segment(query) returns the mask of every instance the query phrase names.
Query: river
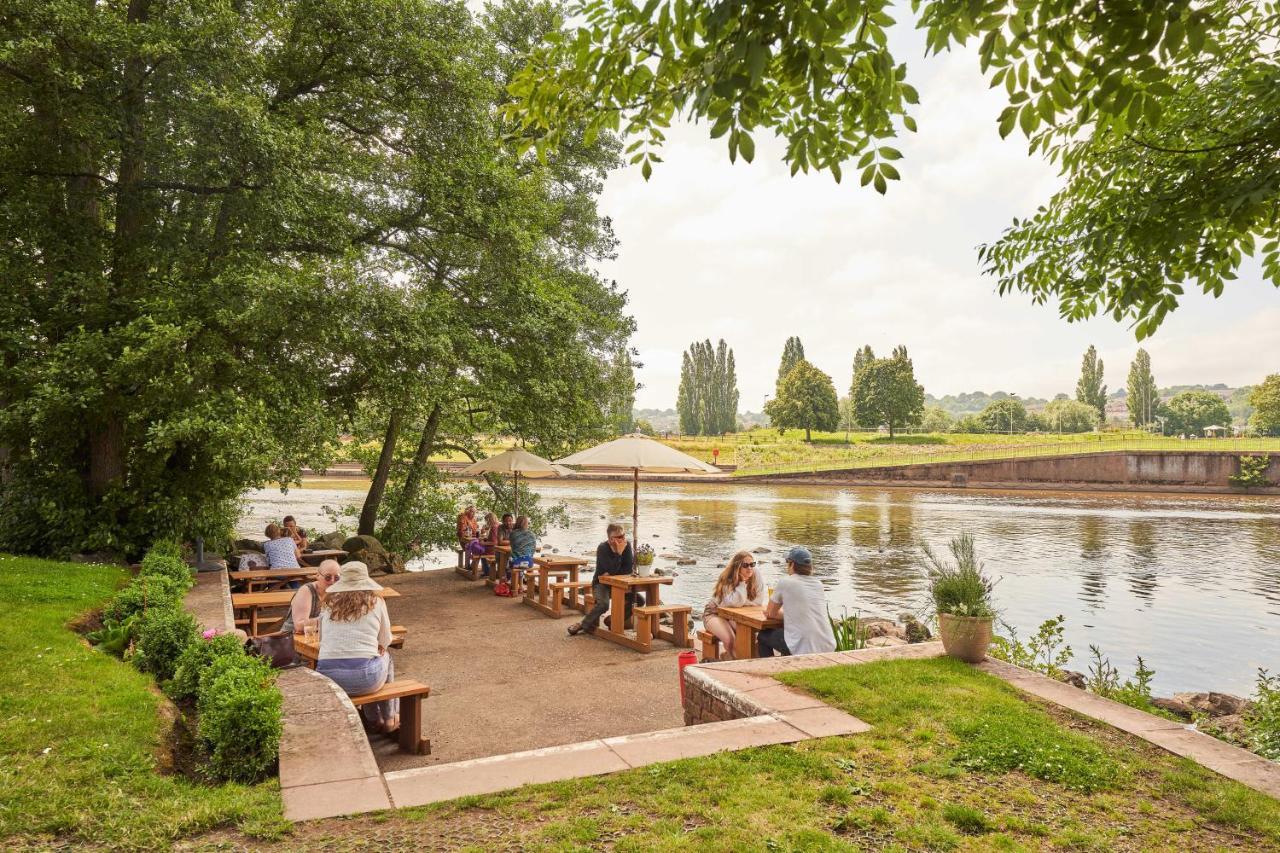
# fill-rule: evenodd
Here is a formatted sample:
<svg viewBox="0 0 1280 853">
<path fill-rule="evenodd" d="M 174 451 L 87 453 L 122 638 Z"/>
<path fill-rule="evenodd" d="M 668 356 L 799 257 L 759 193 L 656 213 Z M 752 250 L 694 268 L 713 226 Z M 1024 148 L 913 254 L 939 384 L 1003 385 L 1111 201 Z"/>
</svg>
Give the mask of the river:
<svg viewBox="0 0 1280 853">
<path fill-rule="evenodd" d="M 1086 671 L 1089 644 L 1096 644 L 1125 676 L 1132 674 L 1137 654 L 1154 670 L 1157 693 L 1209 689 L 1249 695 L 1258 667 L 1280 670 L 1280 500 L 1264 497 L 1133 495 L 764 485 L 641 483 L 640 539 L 656 548 L 658 566 L 675 568 L 679 576 L 664 599 L 693 605 L 699 613 L 720 567 L 737 548 L 770 550 L 757 556 L 768 582 L 782 575 L 781 556 L 790 545 L 805 544 L 814 553 L 815 571 L 827 587 L 831 611 L 893 616 L 926 608 L 925 573 L 920 566 L 918 542 L 924 540 L 941 553 L 953 534 L 972 532 L 988 573 L 999 579 L 994 593 L 1001 619 L 1026 639 L 1046 617 L 1066 616 L 1066 639 L 1075 652 L 1072 668 Z M 603 536 L 606 519 L 630 522 L 631 488 L 628 482 L 541 482 L 536 486 L 545 501 L 565 504 L 571 524 L 543 536 L 544 547 L 589 556 Z M 243 531 L 258 533 L 265 519 L 291 513 L 307 528 L 332 529 L 323 507 L 349 505 L 363 498 L 363 482 L 329 480 L 283 494 L 274 489 L 249 493 Z M 693 558 L 697 565 L 675 567 L 666 555 Z M 427 562 L 436 567 L 453 558 L 442 554 Z"/>
</svg>

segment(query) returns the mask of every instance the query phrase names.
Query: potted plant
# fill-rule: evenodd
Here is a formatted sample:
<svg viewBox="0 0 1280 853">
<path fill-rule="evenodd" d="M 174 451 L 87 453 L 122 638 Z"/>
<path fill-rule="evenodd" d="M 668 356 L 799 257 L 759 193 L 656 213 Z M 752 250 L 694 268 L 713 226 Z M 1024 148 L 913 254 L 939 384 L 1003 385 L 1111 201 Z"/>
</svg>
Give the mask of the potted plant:
<svg viewBox="0 0 1280 853">
<path fill-rule="evenodd" d="M 925 543 L 921 545 L 929 575 L 929 590 L 938 619 L 940 636 L 947 654 L 970 663 L 978 663 L 984 659 L 992 638 L 992 626 L 995 613 L 991 601 L 991 595 L 994 584 L 986 575 L 976 556 L 973 537 L 969 534 L 962 534 L 951 540 L 949 548 L 956 562 L 951 564 L 938 557 Z"/>
<path fill-rule="evenodd" d="M 653 570 L 652 567 L 655 555 L 653 548 L 648 544 L 642 544 L 635 552 L 636 571 L 639 576 L 650 576 Z"/>
</svg>

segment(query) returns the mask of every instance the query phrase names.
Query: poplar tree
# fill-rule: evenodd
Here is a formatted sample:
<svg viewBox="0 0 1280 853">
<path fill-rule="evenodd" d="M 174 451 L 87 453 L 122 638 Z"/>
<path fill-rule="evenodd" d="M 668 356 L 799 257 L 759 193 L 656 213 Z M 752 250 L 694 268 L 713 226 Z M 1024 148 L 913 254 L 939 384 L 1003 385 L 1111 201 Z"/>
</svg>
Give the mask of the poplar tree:
<svg viewBox="0 0 1280 853">
<path fill-rule="evenodd" d="M 736 383 L 736 370 L 732 351 L 722 339 L 713 349 L 710 339 L 700 342 L 694 342 L 682 357 L 682 367 L 677 399 L 677 409 L 682 432 L 687 435 L 716 435 L 733 431 L 736 426 L 739 395 Z"/>
<path fill-rule="evenodd" d="M 805 359 L 804 349 L 799 336 L 792 336 L 785 341 L 776 382 L 776 387 L 780 388 L 782 382 L 793 367 L 799 362 Z"/>
<path fill-rule="evenodd" d="M 1145 350 L 1139 348 L 1129 370 L 1127 385 L 1127 404 L 1130 419 L 1135 426 L 1143 427 L 1153 422 L 1160 403 L 1157 385 L 1152 373 L 1149 355 Z"/>
<path fill-rule="evenodd" d="M 1097 411 L 1100 423 L 1105 421 L 1105 411 L 1107 396 L 1107 388 L 1103 381 L 1104 375 L 1104 367 L 1103 362 L 1097 355 L 1096 348 L 1091 344 L 1082 359 L 1081 375 L 1076 386 L 1076 397 L 1078 401 L 1094 407 Z"/>
</svg>

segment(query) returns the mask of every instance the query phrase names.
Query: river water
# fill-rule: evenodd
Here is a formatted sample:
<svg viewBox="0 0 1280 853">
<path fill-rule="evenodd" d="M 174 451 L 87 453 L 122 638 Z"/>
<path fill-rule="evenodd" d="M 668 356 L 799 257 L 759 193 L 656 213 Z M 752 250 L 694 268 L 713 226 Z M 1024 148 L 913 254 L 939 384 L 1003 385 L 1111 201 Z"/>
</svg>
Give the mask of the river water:
<svg viewBox="0 0 1280 853">
<path fill-rule="evenodd" d="M 1249 695 L 1258 667 L 1280 670 L 1280 500 L 1262 497 L 1174 496 L 727 484 L 641 483 L 640 537 L 660 554 L 655 565 L 674 568 L 678 577 L 663 599 L 702 608 L 719 569 L 736 549 L 770 549 L 757 555 L 769 583 L 784 572 L 781 555 L 795 543 L 810 547 L 833 611 L 890 616 L 923 611 L 927 604 L 918 544 L 923 539 L 941 554 L 952 535 L 972 532 L 988 572 L 999 580 L 994 592 L 1001 619 L 1026 639 L 1043 620 L 1060 614 L 1066 617 L 1066 639 L 1076 653 L 1071 667 L 1085 671 L 1090 643 L 1099 646 L 1125 676 L 1131 674 L 1138 654 L 1154 672 L 1157 693 L 1210 689 Z M 606 520 L 631 520 L 630 483 L 541 481 L 536 485 L 545 502 L 564 504 L 571 520 L 568 528 L 550 530 L 542 539 L 546 548 L 589 557 L 603 538 Z M 259 532 L 264 519 L 293 513 L 305 527 L 330 529 L 323 507 L 356 503 L 363 497 L 363 483 L 330 481 L 283 495 L 276 489 L 249 493 L 244 532 Z M 674 567 L 676 556 L 696 559 L 696 565 Z M 453 560 L 450 554 L 427 560 L 433 567 Z"/>
</svg>

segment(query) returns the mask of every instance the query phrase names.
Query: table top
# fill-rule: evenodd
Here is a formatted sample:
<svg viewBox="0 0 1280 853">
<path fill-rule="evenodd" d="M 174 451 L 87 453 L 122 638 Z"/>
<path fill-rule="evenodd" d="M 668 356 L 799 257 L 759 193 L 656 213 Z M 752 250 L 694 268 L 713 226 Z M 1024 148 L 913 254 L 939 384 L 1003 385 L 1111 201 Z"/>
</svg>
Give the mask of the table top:
<svg viewBox="0 0 1280 853">
<path fill-rule="evenodd" d="M 783 620 L 779 618 L 766 618 L 764 608 L 760 606 L 743 606 L 741 607 L 718 607 L 716 613 L 721 616 L 760 630 L 779 627 L 783 626 Z"/>
<path fill-rule="evenodd" d="M 258 569 L 228 572 L 228 577 L 232 580 L 242 581 L 249 580 L 262 580 L 300 578 L 313 576 L 317 570 L 313 567 L 302 567 L 298 568 Z"/>
<path fill-rule="evenodd" d="M 670 576 L 664 576 L 652 575 L 648 576 L 630 575 L 601 575 L 599 579 L 601 583 L 611 586 L 623 587 L 646 586 L 660 584 L 673 584 L 674 578 Z"/>
<path fill-rule="evenodd" d="M 309 549 L 302 552 L 304 557 L 321 557 L 325 558 L 334 557 L 346 556 L 347 552 L 342 549 Z"/>
<path fill-rule="evenodd" d="M 552 567 L 575 566 L 581 566 L 589 564 L 589 560 L 584 558 L 564 555 L 551 555 L 549 556 L 537 556 L 534 558 L 535 564 Z"/>
<path fill-rule="evenodd" d="M 290 589 L 284 590 L 250 593 L 232 593 L 232 603 L 234 608 L 251 607 L 265 607 L 289 605 L 296 590 Z M 384 599 L 389 598 L 400 597 L 400 593 L 396 589 L 385 587 L 377 593 Z"/>
<path fill-rule="evenodd" d="M 297 654 L 309 660 L 317 660 L 319 652 L 319 641 L 318 636 L 308 640 L 302 633 L 294 634 L 294 649 Z M 402 626 L 392 626 L 393 645 L 400 643 L 402 644 L 407 634 L 407 629 Z"/>
</svg>

